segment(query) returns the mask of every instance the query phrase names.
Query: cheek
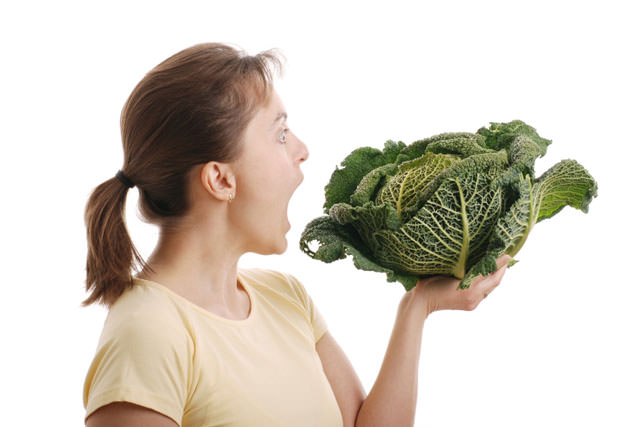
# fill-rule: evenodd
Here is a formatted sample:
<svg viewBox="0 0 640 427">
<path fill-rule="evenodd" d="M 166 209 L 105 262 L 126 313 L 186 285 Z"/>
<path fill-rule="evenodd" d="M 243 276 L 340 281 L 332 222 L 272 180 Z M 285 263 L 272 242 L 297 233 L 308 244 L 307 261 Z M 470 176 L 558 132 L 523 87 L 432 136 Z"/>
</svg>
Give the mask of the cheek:
<svg viewBox="0 0 640 427">
<path fill-rule="evenodd" d="M 237 212 L 241 215 L 261 224 L 272 223 L 276 220 L 273 215 L 281 215 L 292 192 L 292 183 L 296 182 L 295 173 L 282 147 L 275 146 L 275 151 L 256 153 L 251 162 L 246 163 L 241 176 L 237 181 L 237 190 L 238 204 L 242 203 L 242 208 L 247 212 Z M 276 151 L 280 148 L 283 152 Z"/>
<path fill-rule="evenodd" d="M 283 205 L 284 181 L 278 176 L 265 170 L 262 170 L 254 175 L 251 180 L 248 180 L 242 183 L 242 187 L 238 188 L 238 196 L 234 214 L 241 223 L 244 229 L 263 233 L 271 226 L 273 226 L 276 216 L 281 215 Z"/>
<path fill-rule="evenodd" d="M 291 180 L 291 167 L 280 159 L 275 159 L 269 160 L 265 159 L 265 163 L 259 166 L 252 178 L 248 190 L 248 196 L 257 202 L 266 203 L 271 201 L 274 202 L 280 200 L 285 195 L 289 188 Z"/>
</svg>

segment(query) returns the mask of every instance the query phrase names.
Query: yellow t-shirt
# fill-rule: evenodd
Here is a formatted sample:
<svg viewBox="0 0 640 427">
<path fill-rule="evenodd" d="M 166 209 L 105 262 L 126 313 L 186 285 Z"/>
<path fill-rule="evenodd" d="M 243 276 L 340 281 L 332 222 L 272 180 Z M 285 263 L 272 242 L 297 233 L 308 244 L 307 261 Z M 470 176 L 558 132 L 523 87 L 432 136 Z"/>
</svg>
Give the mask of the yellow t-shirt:
<svg viewBox="0 0 640 427">
<path fill-rule="evenodd" d="M 263 269 L 239 269 L 239 281 L 251 298 L 251 310 L 247 320 L 231 320 L 218 316 L 189 301 L 162 285 L 151 281 L 134 278 L 134 287 L 124 292 L 109 310 L 94 358 L 85 379 L 83 399 L 87 417 L 95 410 L 111 402 L 126 401 L 149 408 L 166 415 L 182 426 L 271 427 L 343 426 L 340 410 L 314 345 L 327 330 L 327 324 L 300 282 L 290 275 Z"/>
</svg>

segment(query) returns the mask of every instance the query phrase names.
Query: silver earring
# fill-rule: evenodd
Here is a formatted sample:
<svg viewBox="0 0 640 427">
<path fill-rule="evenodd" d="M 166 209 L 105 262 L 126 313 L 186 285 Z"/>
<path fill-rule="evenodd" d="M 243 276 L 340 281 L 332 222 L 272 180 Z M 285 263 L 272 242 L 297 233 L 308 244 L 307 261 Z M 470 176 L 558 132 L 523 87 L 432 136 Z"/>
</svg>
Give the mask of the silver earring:
<svg viewBox="0 0 640 427">
<path fill-rule="evenodd" d="M 231 202 L 233 200 L 234 196 L 233 197 L 232 193 L 229 193 L 228 198 L 228 202 Z"/>
</svg>

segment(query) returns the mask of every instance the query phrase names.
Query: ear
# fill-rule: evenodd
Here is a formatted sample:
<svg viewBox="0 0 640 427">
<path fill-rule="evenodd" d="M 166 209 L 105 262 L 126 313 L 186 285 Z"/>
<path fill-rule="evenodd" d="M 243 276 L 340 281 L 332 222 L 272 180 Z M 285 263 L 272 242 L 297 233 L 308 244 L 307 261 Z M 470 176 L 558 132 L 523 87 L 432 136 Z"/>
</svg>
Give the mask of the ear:
<svg viewBox="0 0 640 427">
<path fill-rule="evenodd" d="M 223 201 L 227 201 L 230 194 L 235 197 L 236 187 L 235 177 L 229 164 L 212 161 L 205 164 L 200 173 L 200 179 L 204 189 L 212 196 L 217 199 Z"/>
</svg>

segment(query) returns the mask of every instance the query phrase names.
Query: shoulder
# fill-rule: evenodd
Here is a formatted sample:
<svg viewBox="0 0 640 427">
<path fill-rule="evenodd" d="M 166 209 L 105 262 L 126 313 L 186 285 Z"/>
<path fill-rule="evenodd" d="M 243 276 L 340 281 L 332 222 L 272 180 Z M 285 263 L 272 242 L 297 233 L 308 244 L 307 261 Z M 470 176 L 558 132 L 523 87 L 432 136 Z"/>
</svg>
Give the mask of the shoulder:
<svg viewBox="0 0 640 427">
<path fill-rule="evenodd" d="M 186 404 L 192 382 L 192 363 L 195 346 L 179 310 L 161 290 L 146 286 L 134 284 L 133 288 L 129 289 L 119 297 L 109 310 L 98 345 L 97 349 L 86 376 L 84 386 L 84 403 L 88 415 L 99 408 L 113 402 L 124 401 L 155 410 L 176 420 L 180 420 L 183 409 Z"/>
<path fill-rule="evenodd" d="M 278 307 L 281 313 L 287 312 L 286 309 L 292 309 L 301 314 L 312 329 L 314 342 L 318 342 L 319 338 L 325 333 L 328 328 L 327 324 L 304 285 L 292 274 L 266 269 L 253 269 L 244 271 L 242 276 L 247 282 L 254 281 L 250 285 L 267 298 L 271 300 L 274 305 Z"/>
<path fill-rule="evenodd" d="M 239 270 L 239 275 L 246 280 L 252 285 L 275 288 L 287 288 L 291 286 L 291 280 L 293 276 L 287 273 L 270 269 L 256 268 L 244 268 Z"/>
<path fill-rule="evenodd" d="M 243 269 L 239 270 L 239 274 L 247 281 L 249 285 L 259 289 L 276 293 L 304 303 L 307 298 L 307 292 L 303 285 L 296 277 L 289 273 L 268 269 L 252 268 L 250 269 Z"/>
<path fill-rule="evenodd" d="M 187 344 L 188 333 L 184 323 L 184 319 L 175 303 L 160 289 L 140 282 L 136 280 L 133 287 L 120 296 L 110 309 L 105 322 L 103 332 L 103 340 L 115 340 L 126 346 L 133 343 L 140 350 L 144 350 L 147 344 L 153 348 L 179 345 L 183 346 Z"/>
</svg>

